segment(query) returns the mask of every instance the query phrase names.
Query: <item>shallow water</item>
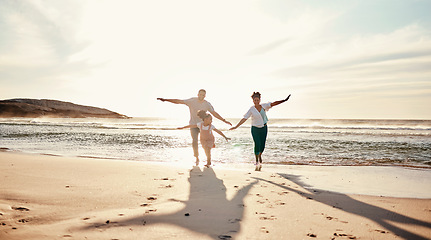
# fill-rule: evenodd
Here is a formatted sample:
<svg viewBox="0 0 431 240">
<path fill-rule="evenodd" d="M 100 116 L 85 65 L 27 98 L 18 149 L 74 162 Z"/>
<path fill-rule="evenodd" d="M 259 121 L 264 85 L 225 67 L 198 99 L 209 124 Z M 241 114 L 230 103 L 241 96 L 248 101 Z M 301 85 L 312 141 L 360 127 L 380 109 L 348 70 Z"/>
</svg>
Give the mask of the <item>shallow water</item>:
<svg viewBox="0 0 431 240">
<path fill-rule="evenodd" d="M 263 157 L 265 162 L 275 164 L 333 165 L 352 166 L 370 165 L 391 166 L 431 167 L 431 120 L 346 120 L 270 119 L 267 144 Z M 24 152 L 70 156 L 81 156 L 142 161 L 173 162 L 190 162 L 194 160 L 189 130 L 176 130 L 183 124 L 174 119 L 137 118 L 127 119 L 71 119 L 43 118 L 33 119 L 17 118 L 15 119 L 0 119 L 0 147 Z M 249 122 L 234 131 L 229 131 L 226 124 L 215 120 L 214 125 L 233 140 L 227 142 L 215 132 L 216 148 L 212 150 L 213 162 L 219 164 L 249 163 L 254 161 L 253 148 Z M 200 149 L 201 159 L 205 159 L 204 152 Z M 240 119 L 232 119 L 231 123 L 235 123 Z"/>
</svg>

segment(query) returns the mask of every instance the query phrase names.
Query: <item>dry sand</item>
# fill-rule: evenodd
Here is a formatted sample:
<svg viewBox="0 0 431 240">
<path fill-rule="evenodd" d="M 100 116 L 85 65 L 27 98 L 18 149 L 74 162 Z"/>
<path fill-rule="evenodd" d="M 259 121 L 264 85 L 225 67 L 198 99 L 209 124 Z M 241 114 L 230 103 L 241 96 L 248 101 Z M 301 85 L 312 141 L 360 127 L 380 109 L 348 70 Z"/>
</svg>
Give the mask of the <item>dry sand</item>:
<svg viewBox="0 0 431 240">
<path fill-rule="evenodd" d="M 308 168 L 291 166 L 295 174 L 278 174 L 273 171 L 256 172 L 244 169 L 181 167 L 139 162 L 75 158 L 5 152 L 0 152 L 0 239 L 201 239 L 411 239 L 431 239 L 431 199 L 399 198 L 338 193 L 333 191 L 313 190 L 305 186 L 298 176 L 298 170 L 306 177 Z M 338 167 L 321 167 L 330 172 Z"/>
</svg>

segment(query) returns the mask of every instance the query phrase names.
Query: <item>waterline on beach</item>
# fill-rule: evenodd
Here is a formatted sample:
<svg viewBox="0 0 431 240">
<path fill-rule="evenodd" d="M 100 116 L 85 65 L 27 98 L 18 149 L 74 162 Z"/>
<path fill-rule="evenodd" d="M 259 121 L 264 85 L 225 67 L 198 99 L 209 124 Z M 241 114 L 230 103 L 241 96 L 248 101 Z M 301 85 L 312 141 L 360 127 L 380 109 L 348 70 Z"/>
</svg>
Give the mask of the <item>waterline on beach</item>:
<svg viewBox="0 0 431 240">
<path fill-rule="evenodd" d="M 269 122 L 268 139 L 263 157 L 265 162 L 277 165 L 374 166 L 401 166 L 431 168 L 431 121 L 427 120 L 316 120 L 274 119 Z M 190 132 L 186 130 L 176 130 L 179 120 L 146 118 L 120 119 L 50 119 L 46 118 L 30 119 L 16 118 L 18 119 L 0 119 L 0 147 L 24 152 L 68 156 L 78 156 L 145 161 L 175 162 L 179 163 L 193 161 Z M 234 131 L 228 131 L 226 125 L 216 121 L 214 124 L 233 140 L 226 142 L 223 138 L 216 137 L 216 148 L 212 151 L 214 163 L 222 164 L 253 163 L 253 143 L 248 124 Z M 205 160 L 204 152 L 200 148 L 201 160 Z"/>
</svg>

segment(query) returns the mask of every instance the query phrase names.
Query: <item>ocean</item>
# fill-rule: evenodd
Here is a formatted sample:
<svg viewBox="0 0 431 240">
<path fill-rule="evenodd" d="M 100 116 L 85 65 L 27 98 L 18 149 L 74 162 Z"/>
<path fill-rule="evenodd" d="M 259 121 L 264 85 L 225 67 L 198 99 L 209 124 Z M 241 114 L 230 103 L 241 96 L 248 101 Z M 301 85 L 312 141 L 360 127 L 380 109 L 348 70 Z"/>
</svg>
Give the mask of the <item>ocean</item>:
<svg viewBox="0 0 431 240">
<path fill-rule="evenodd" d="M 384 166 L 403 166 L 419 168 L 431 168 L 431 120 L 344 120 L 316 119 L 271 119 L 268 123 L 269 132 L 263 159 L 265 163 L 277 165 Z M 2 118 L 0 122 L 0 146 L 3 150 L 52 155 L 85 157 L 118 160 L 149 161 L 176 164 L 180 163 L 193 164 L 194 160 L 189 129 L 177 130 L 176 128 L 187 124 L 175 119 L 142 118 L 120 119 L 107 119 L 87 118 L 83 119 L 61 118 L 14 118 L 10 119 Z M 217 146 L 212 151 L 212 160 L 215 165 L 244 164 L 254 162 L 253 147 L 249 120 L 236 130 L 229 132 L 229 126 L 215 119 L 213 125 L 232 139 L 228 142 L 214 131 Z M 200 148 L 200 158 L 203 163 L 206 159 L 203 149 Z M 240 119 L 229 119 L 234 125 Z"/>
</svg>

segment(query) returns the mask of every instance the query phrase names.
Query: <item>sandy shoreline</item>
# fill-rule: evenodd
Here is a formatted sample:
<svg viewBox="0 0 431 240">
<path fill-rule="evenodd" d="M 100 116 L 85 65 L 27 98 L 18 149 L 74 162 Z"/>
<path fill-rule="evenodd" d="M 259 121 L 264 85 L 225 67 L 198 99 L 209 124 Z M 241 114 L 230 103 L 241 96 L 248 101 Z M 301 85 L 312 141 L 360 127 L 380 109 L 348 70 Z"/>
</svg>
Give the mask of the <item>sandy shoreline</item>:
<svg viewBox="0 0 431 240">
<path fill-rule="evenodd" d="M 348 194 L 338 191 L 350 181 L 352 192 L 366 191 L 368 187 L 378 194 L 380 184 L 394 183 L 386 188 L 388 193 L 401 189 L 411 190 L 403 194 L 410 195 L 421 191 L 429 193 L 429 175 L 429 171 L 405 171 L 398 168 L 367 168 L 359 169 L 350 167 L 334 174 L 332 167 L 320 169 L 304 166 L 291 166 L 288 173 L 278 174 L 269 167 L 262 172 L 240 169 L 182 167 L 138 162 L 75 158 L 0 152 L 0 239 L 220 239 L 431 239 L 431 200 L 426 193 L 421 198 L 401 198 Z M 332 180 L 328 176 L 339 177 Z"/>
</svg>

